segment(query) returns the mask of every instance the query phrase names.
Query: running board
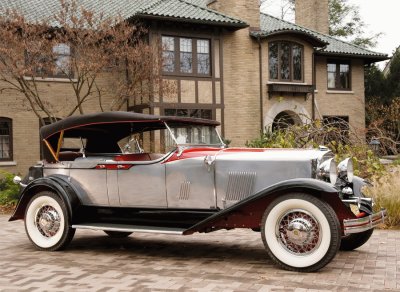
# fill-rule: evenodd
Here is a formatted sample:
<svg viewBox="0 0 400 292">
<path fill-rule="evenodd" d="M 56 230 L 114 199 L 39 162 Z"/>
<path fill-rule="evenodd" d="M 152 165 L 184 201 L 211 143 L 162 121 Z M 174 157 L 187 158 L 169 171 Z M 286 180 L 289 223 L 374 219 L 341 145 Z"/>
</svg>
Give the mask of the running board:
<svg viewBox="0 0 400 292">
<path fill-rule="evenodd" d="M 182 235 L 186 229 L 180 228 L 161 227 L 151 226 L 145 226 L 131 225 L 121 224 L 99 223 L 84 223 L 72 225 L 72 228 L 79 229 L 87 229 L 107 231 L 128 232 L 151 233 L 165 234 L 176 235 Z"/>
</svg>

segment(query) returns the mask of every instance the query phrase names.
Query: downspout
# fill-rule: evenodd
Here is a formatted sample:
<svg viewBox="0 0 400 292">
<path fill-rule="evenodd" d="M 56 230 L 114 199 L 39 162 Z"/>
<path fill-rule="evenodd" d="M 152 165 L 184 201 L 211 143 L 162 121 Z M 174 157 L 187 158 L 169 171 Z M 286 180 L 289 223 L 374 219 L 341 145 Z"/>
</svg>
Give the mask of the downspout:
<svg viewBox="0 0 400 292">
<path fill-rule="evenodd" d="M 262 53 L 261 38 L 258 36 L 257 38 L 259 46 L 259 69 L 260 87 L 260 125 L 262 133 L 264 131 L 263 116 L 263 86 L 262 63 Z"/>
<path fill-rule="evenodd" d="M 315 51 L 313 51 L 312 56 L 312 71 L 313 69 L 312 77 L 312 119 L 314 122 L 315 118 L 315 99 L 316 81 L 316 73 L 315 56 Z"/>
<path fill-rule="evenodd" d="M 315 52 L 315 48 L 312 54 L 312 71 L 313 69 L 312 76 L 312 84 L 313 88 L 312 97 L 312 120 L 315 120 L 316 112 L 317 109 L 318 113 L 318 114 L 320 118 L 322 118 L 321 114 L 317 106 L 315 97 L 316 83 L 316 69 Z M 320 50 L 324 50 L 327 46 L 326 43 L 322 48 L 318 49 Z"/>
</svg>

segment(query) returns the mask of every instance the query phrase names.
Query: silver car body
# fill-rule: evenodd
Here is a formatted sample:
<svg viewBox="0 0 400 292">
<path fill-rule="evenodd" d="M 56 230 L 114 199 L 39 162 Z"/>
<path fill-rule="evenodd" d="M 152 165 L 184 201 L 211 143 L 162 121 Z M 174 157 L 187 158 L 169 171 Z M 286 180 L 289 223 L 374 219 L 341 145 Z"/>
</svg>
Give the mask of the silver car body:
<svg viewBox="0 0 400 292">
<path fill-rule="evenodd" d="M 56 250 L 64 248 L 72 238 L 76 228 L 102 230 L 111 236 L 126 236 L 133 232 L 147 232 L 188 235 L 197 232 L 210 232 L 222 229 L 249 228 L 260 232 L 268 254 L 282 267 L 296 271 L 316 271 L 331 262 L 342 242 L 345 249 L 357 248 L 367 241 L 374 227 L 385 220 L 385 210 L 373 214 L 371 199 L 365 198 L 360 189 L 364 183 L 362 179 L 356 178 L 354 184 L 351 159 L 343 160 L 337 169 L 332 151 L 322 146 L 317 149 L 277 149 L 227 148 L 215 128 L 219 125 L 216 121 L 175 117 L 163 117 L 123 112 L 109 112 L 68 118 L 42 128 L 40 132 L 44 145 L 44 161 L 31 168 L 26 179 L 14 178 L 23 187 L 18 205 L 10 221 L 24 219 L 27 233 L 32 242 L 42 250 Z"/>
<path fill-rule="evenodd" d="M 332 152 L 325 150 L 312 149 L 308 150 L 296 149 L 255 149 L 230 148 L 208 151 L 199 150 L 195 158 L 186 158 L 182 154 L 180 159 L 169 161 L 173 154 L 169 153 L 156 162 L 116 161 L 109 157 L 94 157 L 78 158 L 74 161 L 57 164 L 47 163 L 43 165 L 44 177 L 59 174 L 68 176 L 72 184 L 82 190 L 78 195 L 83 204 L 96 206 L 125 207 L 189 208 L 208 209 L 224 209 L 280 181 L 297 178 L 310 178 L 314 175 L 313 162 L 318 163 L 332 157 Z M 122 165 L 129 168 L 121 169 Z"/>
</svg>

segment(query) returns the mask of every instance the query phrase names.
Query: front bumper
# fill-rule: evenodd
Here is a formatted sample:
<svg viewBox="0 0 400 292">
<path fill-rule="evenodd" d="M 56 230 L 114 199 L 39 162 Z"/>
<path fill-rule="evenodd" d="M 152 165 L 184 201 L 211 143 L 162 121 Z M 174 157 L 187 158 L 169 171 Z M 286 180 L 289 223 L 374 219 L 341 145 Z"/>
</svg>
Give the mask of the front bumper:
<svg viewBox="0 0 400 292">
<path fill-rule="evenodd" d="M 348 235 L 350 234 L 363 232 L 373 228 L 382 223 L 384 223 L 386 216 L 387 218 L 387 213 L 386 209 L 382 209 L 381 211 L 374 214 L 372 214 L 368 216 L 356 219 L 347 219 L 343 220 L 344 231 L 344 235 Z"/>
</svg>

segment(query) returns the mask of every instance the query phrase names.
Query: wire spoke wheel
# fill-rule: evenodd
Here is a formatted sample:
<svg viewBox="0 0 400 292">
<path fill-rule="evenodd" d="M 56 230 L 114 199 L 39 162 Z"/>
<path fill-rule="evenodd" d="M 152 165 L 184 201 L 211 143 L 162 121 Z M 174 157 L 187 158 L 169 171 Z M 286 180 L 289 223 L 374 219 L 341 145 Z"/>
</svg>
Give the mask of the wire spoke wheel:
<svg viewBox="0 0 400 292">
<path fill-rule="evenodd" d="M 57 211 L 54 207 L 47 205 L 45 205 L 39 209 L 36 216 L 35 221 L 37 227 L 39 231 L 43 236 L 47 237 L 51 237 L 55 235 L 56 235 L 59 230 L 61 221 L 61 218 Z"/>
<path fill-rule="evenodd" d="M 319 270 L 330 262 L 335 256 L 340 246 L 341 234 L 341 229 L 339 221 L 332 207 L 323 201 L 310 195 L 301 193 L 294 193 L 285 195 L 279 197 L 270 204 L 264 213 L 261 224 L 261 235 L 267 252 L 273 261 L 284 269 L 295 271 L 308 272 Z"/>
<path fill-rule="evenodd" d="M 28 205 L 25 214 L 25 230 L 30 240 L 38 249 L 45 250 L 58 250 L 64 248 L 71 240 L 76 230 L 70 227 L 70 221 L 68 212 L 62 199 L 52 192 L 44 191 L 33 196 Z"/>
<path fill-rule="evenodd" d="M 280 220 L 277 221 L 276 228 L 276 235 L 282 246 L 295 255 L 304 255 L 312 253 L 315 249 L 319 247 L 321 240 L 320 233 L 321 235 L 320 225 L 314 217 L 306 211 L 298 209 L 299 210 L 291 210 L 282 216 Z"/>
</svg>

